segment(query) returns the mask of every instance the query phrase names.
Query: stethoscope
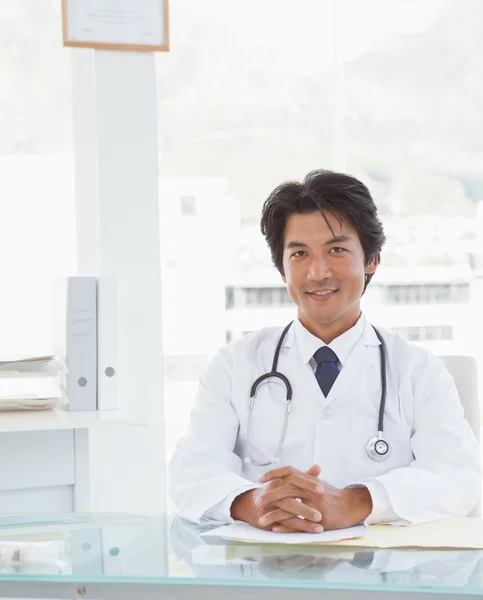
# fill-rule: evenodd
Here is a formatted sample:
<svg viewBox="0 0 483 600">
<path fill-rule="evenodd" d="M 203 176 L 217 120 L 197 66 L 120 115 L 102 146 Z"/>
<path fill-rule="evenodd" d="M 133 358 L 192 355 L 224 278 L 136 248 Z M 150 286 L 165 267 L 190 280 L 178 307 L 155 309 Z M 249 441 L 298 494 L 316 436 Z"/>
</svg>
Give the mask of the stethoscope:
<svg viewBox="0 0 483 600">
<path fill-rule="evenodd" d="M 265 467 L 270 465 L 279 463 L 280 454 L 285 440 L 287 429 L 289 416 L 291 411 L 292 393 L 292 387 L 287 377 L 281 373 L 277 371 L 278 360 L 283 341 L 293 322 L 293 321 L 286 326 L 281 335 L 276 348 L 273 360 L 271 371 L 260 376 L 253 384 L 251 388 L 248 408 L 247 441 L 248 455 L 244 460 L 245 463 L 251 463 L 260 467 Z M 255 397 L 259 384 L 270 378 L 276 378 L 281 379 L 286 388 L 286 405 L 283 429 L 277 449 L 273 458 L 268 461 L 263 461 L 255 459 L 252 454 L 250 448 L 253 411 Z M 378 434 L 370 438 L 366 446 L 366 452 L 371 459 L 378 462 L 384 461 L 388 457 L 390 450 L 389 444 L 383 435 L 383 425 L 387 386 L 386 379 L 386 349 L 385 344 L 380 334 L 377 329 L 373 328 L 380 342 L 381 399 L 380 402 L 378 424 Z"/>
</svg>

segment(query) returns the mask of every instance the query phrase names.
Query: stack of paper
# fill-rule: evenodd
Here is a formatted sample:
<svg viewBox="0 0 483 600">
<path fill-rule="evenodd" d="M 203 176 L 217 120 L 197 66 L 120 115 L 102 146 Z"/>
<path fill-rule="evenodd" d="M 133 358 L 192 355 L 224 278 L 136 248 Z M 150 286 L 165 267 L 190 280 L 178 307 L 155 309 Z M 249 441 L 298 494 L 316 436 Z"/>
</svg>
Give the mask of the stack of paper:
<svg viewBox="0 0 483 600">
<path fill-rule="evenodd" d="M 0 377 L 48 377 L 67 372 L 65 361 L 56 355 L 44 355 L 40 356 L 32 356 L 0 357 Z"/>
<path fill-rule="evenodd" d="M 65 544 L 65 540 L 44 540 L 40 541 L 34 540 L 0 540 L 0 574 L 12 573 L 33 574 L 72 574 L 72 568 L 66 552 Z"/>
<path fill-rule="evenodd" d="M 244 523 L 239 523 L 220 527 L 202 534 L 202 536 L 214 536 L 241 542 L 261 544 L 265 543 L 284 544 L 323 544 L 348 547 L 392 548 L 471 549 L 483 549 L 483 518 L 455 517 L 449 517 L 421 524 L 404 527 L 397 527 L 389 525 L 358 526 L 347 529 L 324 532 L 320 534 L 301 533 L 283 534 L 261 530 Z"/>
<path fill-rule="evenodd" d="M 262 530 L 245 523 L 236 523 L 236 524 L 219 527 L 201 534 L 204 538 L 211 536 L 251 543 L 299 544 L 307 544 L 337 542 L 343 540 L 365 537 L 368 528 L 362 525 L 340 530 L 326 531 L 318 534 L 310 533 L 299 533 L 283 534 Z"/>
<path fill-rule="evenodd" d="M 44 355 L 40 356 L 0 357 L 0 410 L 30 410 L 49 409 L 58 405 L 64 396 L 63 383 L 67 370 L 65 362 L 59 357 L 54 355 Z"/>
</svg>

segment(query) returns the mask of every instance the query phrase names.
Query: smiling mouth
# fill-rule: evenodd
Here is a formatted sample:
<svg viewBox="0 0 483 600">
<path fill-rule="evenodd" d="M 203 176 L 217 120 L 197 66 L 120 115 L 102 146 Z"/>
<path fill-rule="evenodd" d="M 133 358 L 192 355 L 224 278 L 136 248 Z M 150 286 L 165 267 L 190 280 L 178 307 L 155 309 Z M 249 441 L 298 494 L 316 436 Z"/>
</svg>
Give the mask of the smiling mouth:
<svg viewBox="0 0 483 600">
<path fill-rule="evenodd" d="M 309 295 L 317 297 L 326 297 L 332 295 L 338 291 L 337 289 L 332 289 L 334 290 L 327 290 L 311 292 L 307 292 Z"/>
</svg>

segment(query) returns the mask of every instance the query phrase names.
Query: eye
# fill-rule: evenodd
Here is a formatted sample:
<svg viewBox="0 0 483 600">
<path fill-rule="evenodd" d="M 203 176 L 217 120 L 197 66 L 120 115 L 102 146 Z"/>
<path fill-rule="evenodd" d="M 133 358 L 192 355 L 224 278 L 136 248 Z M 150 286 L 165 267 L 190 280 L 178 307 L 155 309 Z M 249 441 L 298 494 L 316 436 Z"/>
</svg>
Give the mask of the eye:
<svg viewBox="0 0 483 600">
<path fill-rule="evenodd" d="M 340 254 L 345 252 L 348 251 L 344 248 L 340 247 L 333 247 L 330 249 L 330 253 L 336 254 Z"/>
<path fill-rule="evenodd" d="M 305 251 L 298 251 L 294 252 L 291 256 L 292 257 L 300 257 L 306 254 Z"/>
</svg>

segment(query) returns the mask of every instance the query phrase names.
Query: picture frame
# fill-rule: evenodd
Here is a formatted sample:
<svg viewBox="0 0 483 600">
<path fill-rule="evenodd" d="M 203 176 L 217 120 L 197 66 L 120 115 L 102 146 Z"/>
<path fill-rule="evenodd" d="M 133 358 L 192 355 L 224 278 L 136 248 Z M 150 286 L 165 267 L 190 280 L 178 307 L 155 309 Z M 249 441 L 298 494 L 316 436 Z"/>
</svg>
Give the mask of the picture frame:
<svg viewBox="0 0 483 600">
<path fill-rule="evenodd" d="M 62 19 L 63 45 L 67 47 L 130 51 L 169 51 L 169 11 L 168 0 L 62 0 Z"/>
</svg>

